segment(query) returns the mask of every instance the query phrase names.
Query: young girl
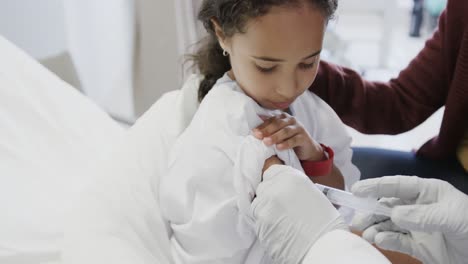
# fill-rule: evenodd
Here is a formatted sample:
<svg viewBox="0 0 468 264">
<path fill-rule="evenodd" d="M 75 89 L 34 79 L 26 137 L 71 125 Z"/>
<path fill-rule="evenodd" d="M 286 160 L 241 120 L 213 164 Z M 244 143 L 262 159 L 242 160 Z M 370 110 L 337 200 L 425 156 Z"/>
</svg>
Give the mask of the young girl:
<svg viewBox="0 0 468 264">
<path fill-rule="evenodd" d="M 195 62 L 204 78 L 199 85 L 199 98 L 201 104 L 190 125 L 178 139 L 171 152 L 168 173 L 161 178 L 160 199 L 162 214 L 170 227 L 172 252 L 176 263 L 269 263 L 270 259 L 265 254 L 252 231 L 253 225 L 249 218 L 248 205 L 255 196 L 255 189 L 260 181 L 264 164 L 282 162 L 306 173 L 313 181 L 341 188 L 350 187 L 359 177 L 359 172 L 351 163 L 350 137 L 346 133 L 344 126 L 329 106 L 307 90 L 313 82 L 316 75 L 325 29 L 337 6 L 337 0 L 204 0 L 199 16 L 209 34 L 208 39 L 195 56 Z"/>
</svg>

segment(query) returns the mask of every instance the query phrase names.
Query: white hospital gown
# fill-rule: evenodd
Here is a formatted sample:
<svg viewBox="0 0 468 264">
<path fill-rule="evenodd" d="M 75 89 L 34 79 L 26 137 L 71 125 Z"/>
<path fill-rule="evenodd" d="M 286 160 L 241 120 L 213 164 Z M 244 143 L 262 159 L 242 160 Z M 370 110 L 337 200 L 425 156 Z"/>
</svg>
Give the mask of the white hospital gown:
<svg viewBox="0 0 468 264">
<path fill-rule="evenodd" d="M 261 141 L 254 138 L 251 134 L 252 129 L 264 122 L 257 115 L 276 114 L 280 112 L 264 109 L 242 92 L 237 83 L 225 75 L 215 85 L 202 102 L 191 123 L 175 143 L 169 157 L 169 171 L 161 177 L 160 194 L 160 206 L 163 217 L 171 229 L 171 249 L 175 262 L 187 264 L 194 263 L 271 263 L 255 235 L 253 223 L 250 216 L 249 205 L 254 196 L 256 187 L 261 180 L 261 172 L 265 159 L 276 154 L 289 165 L 301 171 L 300 163 L 292 150 L 278 152 L 274 148 L 265 146 Z M 351 139 L 341 121 L 329 106 L 314 94 L 306 90 L 291 106 L 291 111 L 297 120 L 302 123 L 315 140 L 331 147 L 335 153 L 335 164 L 341 171 L 345 179 L 345 184 L 348 188 L 360 178 L 359 170 L 351 163 L 352 151 L 350 147 Z"/>
</svg>

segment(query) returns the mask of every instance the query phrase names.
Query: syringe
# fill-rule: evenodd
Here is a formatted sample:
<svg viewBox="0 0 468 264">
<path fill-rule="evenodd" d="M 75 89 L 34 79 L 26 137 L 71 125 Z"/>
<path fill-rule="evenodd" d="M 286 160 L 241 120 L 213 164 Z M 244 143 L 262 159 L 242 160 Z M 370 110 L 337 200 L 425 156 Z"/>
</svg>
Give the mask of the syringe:
<svg viewBox="0 0 468 264">
<path fill-rule="evenodd" d="M 391 218 L 391 208 L 378 203 L 377 199 L 356 197 L 352 193 L 330 187 L 319 184 L 315 184 L 322 193 L 328 198 L 331 203 L 335 205 L 342 206 L 357 210 L 364 213 L 368 213 L 386 216 Z"/>
</svg>

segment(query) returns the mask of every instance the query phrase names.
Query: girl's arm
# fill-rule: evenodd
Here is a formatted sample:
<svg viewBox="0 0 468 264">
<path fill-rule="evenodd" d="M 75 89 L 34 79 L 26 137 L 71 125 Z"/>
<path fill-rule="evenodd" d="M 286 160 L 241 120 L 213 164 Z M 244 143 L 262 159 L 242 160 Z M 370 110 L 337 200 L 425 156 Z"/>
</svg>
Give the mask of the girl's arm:
<svg viewBox="0 0 468 264">
<path fill-rule="evenodd" d="M 345 183 L 344 178 L 341 172 L 336 166 L 337 165 L 333 165 L 332 171 L 328 175 L 324 176 L 308 177 L 315 183 L 317 183 L 335 188 L 344 190 L 345 188 Z"/>
</svg>

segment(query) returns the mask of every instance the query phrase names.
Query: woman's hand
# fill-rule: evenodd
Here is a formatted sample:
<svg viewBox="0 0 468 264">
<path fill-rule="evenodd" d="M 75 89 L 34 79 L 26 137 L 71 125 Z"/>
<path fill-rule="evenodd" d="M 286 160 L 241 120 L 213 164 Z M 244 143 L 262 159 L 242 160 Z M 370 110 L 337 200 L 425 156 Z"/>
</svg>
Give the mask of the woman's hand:
<svg viewBox="0 0 468 264">
<path fill-rule="evenodd" d="M 264 123 L 253 130 L 255 137 L 263 141 L 268 146 L 276 145 L 278 150 L 282 150 L 293 149 L 300 160 L 317 161 L 324 159 L 324 152 L 321 146 L 314 140 L 303 126 L 292 116 L 286 113 L 282 113 L 282 114 L 268 118 Z"/>
</svg>

